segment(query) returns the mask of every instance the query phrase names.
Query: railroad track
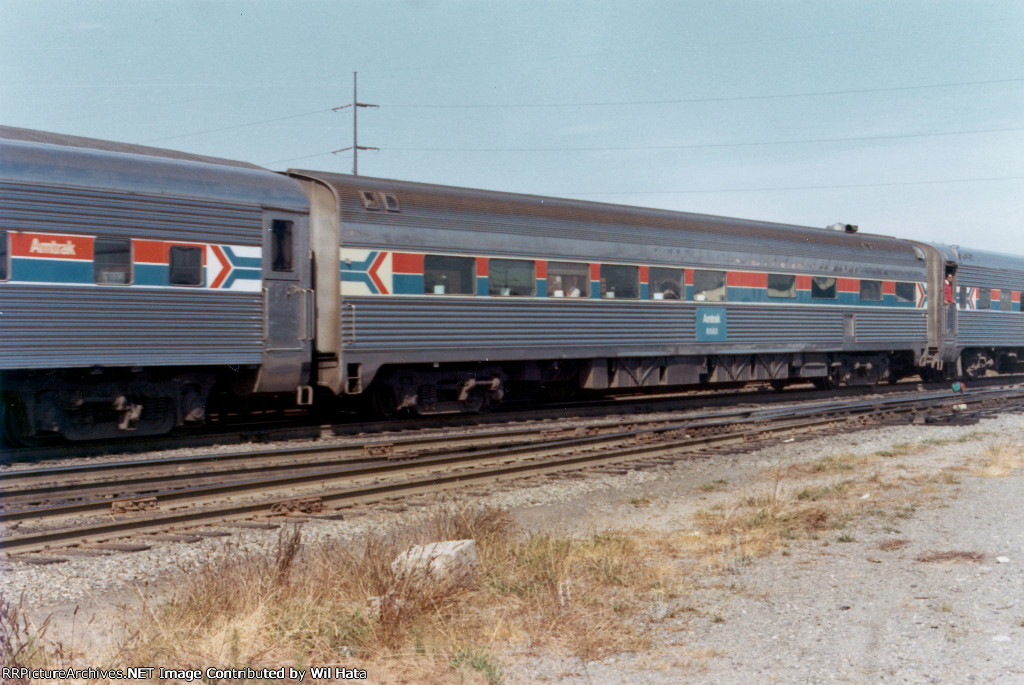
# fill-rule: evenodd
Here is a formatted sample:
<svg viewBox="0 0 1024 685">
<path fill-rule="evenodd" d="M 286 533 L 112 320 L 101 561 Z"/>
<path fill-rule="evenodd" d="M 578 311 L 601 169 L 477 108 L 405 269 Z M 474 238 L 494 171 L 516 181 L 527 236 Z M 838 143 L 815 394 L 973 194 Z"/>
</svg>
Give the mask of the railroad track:
<svg viewBox="0 0 1024 685">
<path fill-rule="evenodd" d="M 727 391 L 707 390 L 666 393 L 662 395 L 617 395 L 600 400 L 563 402 L 538 407 L 506 406 L 495 412 L 476 415 L 446 415 L 442 417 L 409 418 L 397 421 L 360 421 L 352 411 L 350 421 L 327 422 L 305 413 L 292 413 L 276 419 L 261 416 L 256 420 L 194 428 L 180 434 L 144 438 L 62 443 L 30 448 L 0 448 L 0 461 L 11 463 L 36 462 L 66 458 L 71 451 L 77 457 L 138 454 L 163 450 L 260 443 L 288 440 L 313 440 L 331 437 L 357 437 L 368 435 L 389 435 L 435 429 L 440 420 L 447 428 L 479 428 L 483 426 L 503 426 L 513 423 L 604 417 L 615 414 L 628 415 L 730 407 L 740 403 L 756 405 L 771 405 L 842 398 L 897 395 L 916 392 L 917 383 L 906 381 L 894 385 L 845 387 L 831 390 L 814 390 L 798 386 L 779 392 L 756 386 Z M 983 388 L 1024 382 L 1024 374 L 987 377 L 971 381 L 971 388 Z M 950 384 L 943 382 L 925 386 L 945 390 Z"/>
<path fill-rule="evenodd" d="M 627 428 L 610 423 L 578 431 L 539 433 L 535 425 L 489 435 L 457 436 L 448 435 L 412 436 L 396 440 L 366 440 L 351 446 L 220 455 L 214 483 L 183 485 L 194 473 L 131 475 L 132 469 L 210 467 L 195 456 L 156 466 L 151 462 L 101 464 L 105 475 L 89 474 L 92 482 L 82 485 L 83 467 L 8 472 L 0 480 L 4 503 L 0 521 L 44 524 L 40 530 L 0 538 L 0 551 L 10 558 L 88 543 L 104 542 L 142 534 L 175 532 L 204 525 L 286 515 L 329 516 L 332 509 L 466 486 L 622 463 L 660 464 L 712 447 L 809 432 L 854 421 L 879 421 L 911 413 L 918 421 L 939 420 L 1024 407 L 1024 387 L 977 390 L 962 398 L 947 391 L 892 397 L 818 402 L 792 407 L 733 410 L 680 421 L 632 417 Z M 44 498 L 56 488 L 69 488 L 51 480 L 60 476 L 79 483 L 81 502 L 34 505 L 25 502 Z M 123 477 L 148 490 L 136 495 L 117 495 L 125 486 L 111 487 L 111 475 L 116 485 Z M 953 404 L 966 407 L 954 415 Z"/>
</svg>

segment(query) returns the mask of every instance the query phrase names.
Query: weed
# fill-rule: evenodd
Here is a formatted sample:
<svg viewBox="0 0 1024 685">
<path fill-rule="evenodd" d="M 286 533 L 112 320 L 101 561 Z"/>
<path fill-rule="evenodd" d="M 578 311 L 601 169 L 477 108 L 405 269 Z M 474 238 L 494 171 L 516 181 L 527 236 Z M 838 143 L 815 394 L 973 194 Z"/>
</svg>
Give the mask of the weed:
<svg viewBox="0 0 1024 685">
<path fill-rule="evenodd" d="M 984 553 L 973 551 L 947 551 L 943 552 L 930 552 L 919 556 L 915 559 L 920 562 L 933 563 L 981 563 L 984 559 Z"/>
<path fill-rule="evenodd" d="M 628 501 L 633 507 L 641 508 L 649 506 L 652 502 L 651 498 L 646 496 L 640 497 L 631 497 Z"/>
<path fill-rule="evenodd" d="M 503 671 L 501 666 L 491 661 L 490 650 L 487 646 L 476 650 L 471 649 L 458 651 L 451 663 L 453 668 L 468 668 L 478 671 L 486 677 L 487 681 L 496 685 L 503 680 Z"/>
<path fill-rule="evenodd" d="M 907 545 L 910 541 L 906 539 L 898 538 L 888 538 L 878 543 L 878 548 L 883 551 L 894 551 Z M 892 531 L 897 533 L 900 531 Z"/>
<path fill-rule="evenodd" d="M 50 657 L 44 637 L 49 627 L 51 618 L 47 617 L 41 626 L 34 626 L 29 619 L 21 601 L 16 605 L 12 603 L 0 592 L 0 662 L 6 667 L 38 667 L 47 664 Z M 29 683 L 29 678 L 17 679 L 10 680 L 4 679 L 5 683 Z"/>
<path fill-rule="evenodd" d="M 849 543 L 856 542 L 856 538 L 851 534 L 845 533 L 837 538 L 837 541 L 841 543 Z"/>
<path fill-rule="evenodd" d="M 1024 466 L 1024 452 L 1021 448 L 1010 443 L 1002 443 L 986 448 L 984 464 L 977 474 L 986 477 L 1002 477 Z"/>
</svg>

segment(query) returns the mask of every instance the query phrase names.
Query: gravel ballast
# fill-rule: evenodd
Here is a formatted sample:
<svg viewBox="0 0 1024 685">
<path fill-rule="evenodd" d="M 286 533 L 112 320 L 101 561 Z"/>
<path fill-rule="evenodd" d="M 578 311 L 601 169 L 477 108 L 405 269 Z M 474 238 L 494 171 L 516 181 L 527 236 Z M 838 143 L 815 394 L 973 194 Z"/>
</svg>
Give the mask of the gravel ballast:
<svg viewBox="0 0 1024 685">
<path fill-rule="evenodd" d="M 684 531 L 694 529 L 693 514 L 741 493 L 749 478 L 833 455 L 873 454 L 902 445 L 901 453 L 883 462 L 887 472 L 911 476 L 960 468 L 955 477 L 928 488 L 926 502 L 894 517 L 865 516 L 816 539 L 803 539 L 737 567 L 690 577 L 692 592 L 651 610 L 649 650 L 584 662 L 568 654 L 520 654 L 501 659 L 506 683 L 875 683 L 1024 683 L 1024 476 L 1019 469 L 999 478 L 975 476 L 977 461 L 989 446 L 1010 444 L 1024 452 L 1024 416 L 1010 414 L 968 426 L 909 426 L 866 430 L 737 453 L 688 458 L 668 467 L 617 474 L 589 474 L 584 478 L 533 478 L 483 495 L 475 488 L 457 500 L 510 508 L 524 527 L 584 534 L 609 528 Z M 37 619 L 54 614 L 50 637 L 96 618 L 87 632 L 101 646 L 118 605 L 158 588 L 168 574 L 238 550 L 270 548 L 278 538 L 274 531 L 234 530 L 228 542 L 214 537 L 194 544 L 164 543 L 143 552 L 79 558 L 49 567 L 0 562 L 4 596 L 22 602 Z M 387 512 L 365 508 L 344 520 L 306 523 L 304 539 L 354 539 L 430 514 L 429 500 L 425 506 Z M 869 503 L 877 494 L 867 488 L 861 496 Z"/>
</svg>

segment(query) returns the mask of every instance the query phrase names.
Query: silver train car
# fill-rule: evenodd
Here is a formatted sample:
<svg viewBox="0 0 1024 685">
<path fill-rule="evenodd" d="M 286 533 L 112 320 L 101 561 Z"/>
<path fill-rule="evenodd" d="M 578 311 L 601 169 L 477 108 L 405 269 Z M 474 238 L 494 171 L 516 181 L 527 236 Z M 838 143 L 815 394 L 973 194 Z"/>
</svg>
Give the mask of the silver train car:
<svg viewBox="0 0 1024 685">
<path fill-rule="evenodd" d="M 297 181 L 251 165 L 113 143 L 3 127 L 0 131 L 0 388 L 5 434 L 24 438 L 54 434 L 73 439 L 164 433 L 176 425 L 203 421 L 210 392 L 220 382 L 240 394 L 290 392 L 308 385 L 313 333 L 313 296 L 307 247 L 308 200 Z"/>
<path fill-rule="evenodd" d="M 213 392 L 305 405 L 327 395 L 365 398 L 379 414 L 478 411 L 513 394 L 634 389 L 760 381 L 779 387 L 806 380 L 822 385 L 884 382 L 917 373 L 929 378 L 1017 369 L 1022 351 L 1024 259 L 857 233 L 386 180 L 301 170 L 278 174 L 252 165 L 130 145 L 0 127 L 0 389 L 5 433 L 15 441 L 53 435 L 76 439 L 159 433 L 204 419 Z M 949 272 L 960 303 L 945 304 L 943 279 Z"/>
</svg>

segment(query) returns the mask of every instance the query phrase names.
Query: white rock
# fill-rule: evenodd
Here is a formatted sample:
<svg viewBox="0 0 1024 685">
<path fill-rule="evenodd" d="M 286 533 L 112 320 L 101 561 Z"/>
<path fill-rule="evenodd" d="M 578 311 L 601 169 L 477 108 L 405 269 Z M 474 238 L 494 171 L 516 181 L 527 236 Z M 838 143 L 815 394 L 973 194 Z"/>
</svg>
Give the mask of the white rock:
<svg viewBox="0 0 1024 685">
<path fill-rule="evenodd" d="M 998 558 L 997 556 L 997 562 L 1000 563 L 1010 563 L 1010 559 L 1007 557 L 1003 556 L 999 556 Z"/>
<path fill-rule="evenodd" d="M 475 575 L 479 567 L 479 560 L 475 539 L 436 542 L 412 547 L 400 555 L 392 562 L 391 567 L 398 578 L 411 577 L 451 585 L 463 584 Z"/>
</svg>

